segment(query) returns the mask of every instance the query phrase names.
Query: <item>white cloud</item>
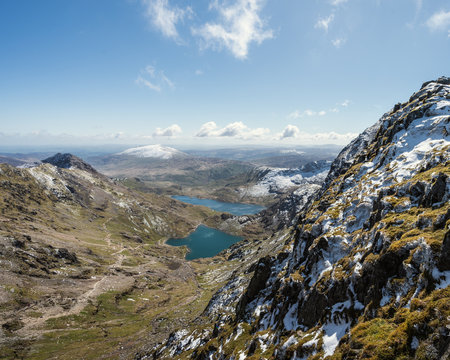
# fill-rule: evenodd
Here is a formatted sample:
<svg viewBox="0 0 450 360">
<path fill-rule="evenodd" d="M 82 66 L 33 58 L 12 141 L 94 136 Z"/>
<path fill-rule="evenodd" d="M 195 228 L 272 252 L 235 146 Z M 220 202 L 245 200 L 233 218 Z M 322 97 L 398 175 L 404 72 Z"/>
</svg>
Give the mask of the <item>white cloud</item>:
<svg viewBox="0 0 450 360">
<path fill-rule="evenodd" d="M 120 131 L 119 132 L 111 134 L 110 137 L 113 139 L 120 139 L 124 138 L 125 134 L 124 132 Z"/>
<path fill-rule="evenodd" d="M 291 113 L 286 117 L 289 119 L 294 120 L 305 117 L 319 116 L 323 116 L 326 115 L 327 111 L 324 110 L 316 111 L 309 109 L 307 109 L 302 112 L 301 112 L 298 110 L 296 110 Z"/>
<path fill-rule="evenodd" d="M 158 85 L 154 84 L 148 80 L 143 78 L 140 74 L 135 81 L 135 82 L 137 85 L 144 86 L 152 90 L 159 92 L 161 91 L 161 89 Z"/>
<path fill-rule="evenodd" d="M 200 76 L 204 74 L 204 72 L 202 70 L 198 69 L 195 71 L 195 75 Z"/>
<path fill-rule="evenodd" d="M 235 122 L 229 124 L 219 131 L 218 136 L 235 137 L 243 133 L 247 128 L 248 127 L 241 122 Z"/>
<path fill-rule="evenodd" d="M 171 88 L 175 88 L 175 86 L 173 82 L 169 79 L 167 77 L 164 73 L 165 72 L 161 71 L 159 76 L 160 76 L 161 81 L 166 84 Z"/>
<path fill-rule="evenodd" d="M 414 29 L 418 19 L 419 19 L 420 14 L 423 7 L 423 0 L 411 0 L 414 2 L 415 10 L 414 17 L 411 22 L 406 23 L 406 26 L 410 29 Z"/>
<path fill-rule="evenodd" d="M 192 15 L 192 9 L 189 7 L 182 9 L 175 6 L 170 6 L 168 0 L 143 0 L 143 4 L 146 6 L 145 14 L 153 26 L 160 31 L 161 31 L 164 36 L 168 37 L 180 42 L 179 34 L 176 27 L 177 23 L 183 20 L 184 17 Z"/>
<path fill-rule="evenodd" d="M 153 134 L 154 137 L 173 137 L 182 132 L 182 130 L 180 126 L 176 124 L 174 124 L 164 129 L 160 128 L 156 128 L 155 132 Z"/>
<path fill-rule="evenodd" d="M 294 120 L 300 118 L 302 116 L 299 110 L 296 110 L 292 112 L 293 113 L 288 114 L 287 118 L 290 119 Z"/>
<path fill-rule="evenodd" d="M 307 109 L 302 112 L 298 110 L 296 110 L 287 115 L 287 119 L 294 120 L 295 120 L 306 117 L 320 116 L 324 116 L 328 114 L 329 113 L 339 113 L 340 111 L 339 107 L 335 107 L 327 110 L 320 110 L 316 111 L 316 110 Z M 338 106 L 346 108 L 351 103 L 350 100 L 346 100 L 339 104 L 338 105 Z"/>
<path fill-rule="evenodd" d="M 296 138 L 299 136 L 300 132 L 297 126 L 293 125 L 287 125 L 279 137 L 280 139 L 291 138 Z"/>
<path fill-rule="evenodd" d="M 242 122 L 234 122 L 229 124 L 222 128 L 218 128 L 217 124 L 212 121 L 206 123 L 202 125 L 200 129 L 195 136 L 198 137 L 230 137 L 242 139 L 256 138 L 260 138 L 270 133 L 270 130 L 265 128 L 258 128 L 252 129 L 250 128 Z"/>
<path fill-rule="evenodd" d="M 305 134 L 305 138 L 306 137 L 313 141 L 317 141 L 317 143 L 320 143 L 324 144 L 328 142 L 333 143 L 347 143 L 359 135 L 356 133 L 352 133 L 340 134 L 332 131 L 332 132 L 321 133 L 311 134 Z"/>
<path fill-rule="evenodd" d="M 423 0 L 414 0 L 416 9 L 416 13 L 419 13 L 421 10 L 423 6 Z"/>
<path fill-rule="evenodd" d="M 330 25 L 334 18 L 334 14 L 331 14 L 331 15 L 325 18 L 319 18 L 315 25 L 315 28 L 326 30 L 327 32 Z"/>
<path fill-rule="evenodd" d="M 211 134 L 214 134 L 217 128 L 217 124 L 215 122 L 211 121 L 212 122 L 208 122 L 202 125 L 200 129 L 195 136 L 200 137 L 205 137 L 214 136 Z"/>
<path fill-rule="evenodd" d="M 250 44 L 254 42 L 259 45 L 265 40 L 273 38 L 273 34 L 272 30 L 266 28 L 265 23 L 259 16 L 263 6 L 263 0 L 236 0 L 233 4 L 223 1 L 216 0 L 211 3 L 210 8 L 217 10 L 219 14 L 219 18 L 217 22 L 209 22 L 198 28 L 192 28 L 193 35 L 198 36 L 202 38 L 204 47 L 210 47 L 220 49 L 224 47 L 231 51 L 234 56 L 239 59 L 243 59 L 247 58 Z"/>
<path fill-rule="evenodd" d="M 353 139 L 359 134 L 353 133 L 340 134 L 333 131 L 329 132 L 317 133 L 309 133 L 300 131 L 297 126 L 293 125 L 287 125 L 284 130 L 273 138 L 274 141 L 283 141 L 284 143 L 299 144 L 345 144 L 349 143 Z"/>
<path fill-rule="evenodd" d="M 173 89 L 176 88 L 174 84 L 165 74 L 163 70 L 157 70 L 153 65 L 148 65 L 138 76 L 138 77 L 135 81 L 136 84 L 140 86 L 144 86 L 154 91 L 161 92 L 163 87 L 169 87 Z"/>
<path fill-rule="evenodd" d="M 450 28 L 450 11 L 448 12 L 441 10 L 441 11 L 434 14 L 427 20 L 426 24 L 432 31 L 441 30 L 446 30 L 449 26 Z"/>
<path fill-rule="evenodd" d="M 332 40 L 332 42 L 333 46 L 339 49 L 340 47 L 346 43 L 346 39 L 342 38 L 338 38 L 334 40 Z"/>
<path fill-rule="evenodd" d="M 316 114 L 316 112 L 312 110 L 308 109 L 304 111 L 303 115 L 306 116 L 310 117 L 311 116 L 315 116 Z"/>
<path fill-rule="evenodd" d="M 331 4 L 334 6 L 338 6 L 339 5 L 347 2 L 349 0 L 331 0 Z"/>
</svg>

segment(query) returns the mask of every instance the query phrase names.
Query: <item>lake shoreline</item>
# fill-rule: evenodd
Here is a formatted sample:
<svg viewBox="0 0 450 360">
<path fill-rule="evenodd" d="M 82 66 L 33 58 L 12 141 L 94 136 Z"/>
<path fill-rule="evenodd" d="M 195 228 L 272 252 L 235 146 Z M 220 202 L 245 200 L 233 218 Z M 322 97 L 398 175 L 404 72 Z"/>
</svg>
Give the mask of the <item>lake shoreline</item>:
<svg viewBox="0 0 450 360">
<path fill-rule="evenodd" d="M 225 202 L 212 199 L 208 198 L 201 198 L 192 196 L 182 195 L 172 195 L 171 198 L 178 201 L 189 204 L 199 206 L 204 206 L 216 211 L 230 214 L 235 216 L 254 215 L 266 209 L 266 206 L 244 203 L 237 203 Z"/>
<path fill-rule="evenodd" d="M 189 249 L 185 256 L 185 260 L 189 261 L 204 258 L 210 258 L 216 256 L 222 251 L 245 239 L 241 236 L 232 235 L 220 230 L 201 224 L 196 229 L 187 236 L 183 238 L 170 238 L 165 241 L 165 245 L 172 246 L 185 246 Z"/>
</svg>

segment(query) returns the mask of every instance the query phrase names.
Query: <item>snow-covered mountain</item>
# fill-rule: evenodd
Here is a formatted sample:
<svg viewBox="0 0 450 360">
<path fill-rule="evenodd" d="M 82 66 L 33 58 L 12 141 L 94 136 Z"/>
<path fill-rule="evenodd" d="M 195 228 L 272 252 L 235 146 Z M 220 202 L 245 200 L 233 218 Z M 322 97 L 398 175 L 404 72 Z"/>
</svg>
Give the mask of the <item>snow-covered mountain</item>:
<svg viewBox="0 0 450 360">
<path fill-rule="evenodd" d="M 175 157 L 184 157 L 188 155 L 176 149 L 170 147 L 164 146 L 158 144 L 156 145 L 149 145 L 132 148 L 122 151 L 116 155 L 124 155 L 133 156 L 139 158 L 157 158 L 166 160 Z"/>
<path fill-rule="evenodd" d="M 335 160 L 320 191 L 299 210 L 297 222 L 288 236 L 279 236 L 285 246 L 280 252 L 265 257 L 233 277 L 213 298 L 205 312 L 202 326 L 200 320 L 189 329 L 184 329 L 172 335 L 167 342 L 153 351 L 149 358 L 196 359 L 412 359 L 446 359 L 450 358 L 450 125 L 450 77 L 428 82 L 406 102 L 396 106 L 346 147 Z"/>
</svg>

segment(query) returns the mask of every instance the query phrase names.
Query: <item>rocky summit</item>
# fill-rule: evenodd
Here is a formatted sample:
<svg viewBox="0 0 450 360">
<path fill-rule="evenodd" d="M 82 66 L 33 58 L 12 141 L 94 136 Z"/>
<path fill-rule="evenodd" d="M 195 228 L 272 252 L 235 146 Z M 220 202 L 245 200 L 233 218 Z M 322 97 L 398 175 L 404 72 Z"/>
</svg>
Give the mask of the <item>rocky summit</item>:
<svg viewBox="0 0 450 360">
<path fill-rule="evenodd" d="M 216 359 L 450 359 L 450 138 L 450 78 L 440 78 L 426 83 L 406 102 L 397 104 L 376 123 L 351 142 L 334 161 L 322 187 L 298 211 L 297 220 L 280 251 L 260 259 L 241 274 L 235 274 L 213 297 L 202 316 L 192 326 L 173 333 L 167 341 L 142 354 L 136 358 Z"/>
<path fill-rule="evenodd" d="M 97 173 L 97 171 L 89 164 L 84 161 L 78 157 L 69 153 L 62 154 L 58 153 L 53 156 L 42 160 L 43 163 L 48 163 L 60 168 L 68 169 L 73 168 L 86 171 L 93 173 Z"/>
</svg>

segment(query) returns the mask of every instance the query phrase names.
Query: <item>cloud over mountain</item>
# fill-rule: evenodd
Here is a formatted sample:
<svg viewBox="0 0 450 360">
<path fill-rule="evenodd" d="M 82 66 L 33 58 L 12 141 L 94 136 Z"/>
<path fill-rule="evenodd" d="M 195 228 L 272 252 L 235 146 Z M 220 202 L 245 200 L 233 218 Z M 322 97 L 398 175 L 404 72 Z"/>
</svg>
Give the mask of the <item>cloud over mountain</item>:
<svg viewBox="0 0 450 360">
<path fill-rule="evenodd" d="M 175 124 L 173 124 L 166 128 L 156 128 L 155 132 L 153 134 L 154 137 L 172 137 L 177 135 L 181 133 L 182 131 L 181 127 L 179 125 Z"/>
<path fill-rule="evenodd" d="M 252 129 L 250 128 L 242 122 L 234 122 L 229 124 L 222 128 L 218 128 L 217 124 L 212 121 L 206 123 L 201 126 L 200 130 L 196 133 L 195 137 L 230 137 L 243 139 L 256 138 L 262 137 L 270 133 L 270 130 L 265 128 L 258 128 Z"/>
</svg>

